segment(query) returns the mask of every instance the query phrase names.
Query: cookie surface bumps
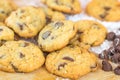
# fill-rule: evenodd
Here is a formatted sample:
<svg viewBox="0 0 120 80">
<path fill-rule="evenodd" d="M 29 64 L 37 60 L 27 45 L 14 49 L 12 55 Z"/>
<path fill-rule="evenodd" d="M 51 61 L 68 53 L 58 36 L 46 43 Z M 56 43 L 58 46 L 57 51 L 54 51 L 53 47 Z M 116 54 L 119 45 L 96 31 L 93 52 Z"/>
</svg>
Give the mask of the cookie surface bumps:
<svg viewBox="0 0 120 80">
<path fill-rule="evenodd" d="M 97 68 L 97 57 L 91 53 L 85 50 L 80 48 L 81 47 L 75 46 L 70 46 L 66 47 L 61 50 L 54 52 L 53 52 L 49 54 L 48 55 L 46 59 L 46 63 L 45 64 L 48 71 L 52 73 L 60 76 L 74 79 L 79 78 L 79 77 L 84 75 L 92 71 L 95 71 Z"/>
<path fill-rule="evenodd" d="M 78 29 L 78 32 L 81 33 L 77 35 L 79 35 L 78 40 L 83 43 L 87 45 L 96 46 L 101 44 L 105 39 L 107 33 L 107 29 L 101 24 L 95 21 L 87 20 L 83 20 L 76 22 L 75 27 L 79 28 Z"/>
<path fill-rule="evenodd" d="M 0 3 L 0 21 L 4 21 L 6 17 L 8 17 L 11 12 L 15 10 L 16 10 L 17 6 L 10 0 L 1 0 Z"/>
<path fill-rule="evenodd" d="M 26 6 L 28 7 L 24 7 L 20 8 L 13 12 L 11 14 L 6 20 L 6 22 L 7 26 L 14 30 L 19 36 L 27 38 L 29 37 L 33 37 L 33 36 L 37 35 L 38 32 L 42 29 L 45 24 L 46 20 L 45 19 L 45 15 L 43 11 L 41 10 L 43 9 L 33 7 L 31 6 Z"/>
<path fill-rule="evenodd" d="M 68 44 L 70 39 L 76 34 L 77 28 L 75 28 L 74 23 L 72 21 L 62 20 L 63 21 L 59 20 L 61 21 L 54 21 L 45 26 L 39 34 L 38 41 L 38 43 L 42 50 L 45 51 L 49 52 L 54 51 L 60 49 L 64 47 Z"/>
<path fill-rule="evenodd" d="M 0 48 L 0 70 L 8 72 L 30 72 L 35 70 L 41 67 L 44 63 L 45 59 L 42 52 L 38 47 L 31 43 L 24 41 L 7 41 L 7 42 L 3 44 Z"/>
<path fill-rule="evenodd" d="M 66 13 L 74 14 L 79 13 L 81 12 L 81 8 L 79 0 L 44 0 L 43 3 L 47 4 L 47 6 L 55 10 L 60 11 Z"/>
<path fill-rule="evenodd" d="M 87 13 L 92 16 L 96 18 L 101 20 L 112 21 L 119 21 L 120 19 L 120 2 L 117 0 L 93 0 L 89 3 L 88 4 L 86 10 Z"/>
</svg>

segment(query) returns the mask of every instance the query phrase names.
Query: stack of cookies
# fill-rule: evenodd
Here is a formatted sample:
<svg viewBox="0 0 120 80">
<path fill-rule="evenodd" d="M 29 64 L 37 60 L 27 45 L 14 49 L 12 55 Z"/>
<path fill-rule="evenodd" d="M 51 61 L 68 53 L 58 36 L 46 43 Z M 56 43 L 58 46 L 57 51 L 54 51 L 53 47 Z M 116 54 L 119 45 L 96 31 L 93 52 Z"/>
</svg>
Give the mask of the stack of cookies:
<svg viewBox="0 0 120 80">
<path fill-rule="evenodd" d="M 38 69 L 42 66 L 45 65 L 45 67 L 50 73 L 63 77 L 67 78 L 76 79 L 92 71 L 96 71 L 99 67 L 97 56 L 92 52 L 89 49 L 94 46 L 98 46 L 103 43 L 106 37 L 107 31 L 107 29 L 101 24 L 95 21 L 89 20 L 82 20 L 75 22 L 66 19 L 65 14 L 76 14 L 80 13 L 82 9 L 80 5 L 79 0 L 42 0 L 42 3 L 46 5 L 45 7 L 38 7 L 28 6 L 20 7 L 18 8 L 12 1 L 8 0 L 2 0 L 0 3 L 1 8 L 0 9 L 0 22 L 1 20 L 0 27 L 0 70 L 7 72 L 21 73 L 25 73 L 34 71 Z M 119 10 L 120 8 L 117 3 L 117 0 L 109 0 L 112 2 L 107 2 L 108 4 L 107 5 L 104 1 L 105 5 L 100 2 L 105 0 L 98 1 L 100 0 L 94 0 L 90 3 L 89 3 L 86 10 L 88 14 L 94 16 L 99 19 L 111 21 L 115 21 L 120 20 L 120 18 L 118 17 L 114 17 L 116 16 L 113 10 L 115 10 L 117 15 L 119 15 L 120 14 Z M 103 12 L 97 13 L 96 9 L 93 10 L 93 6 L 91 10 L 91 5 L 95 6 L 96 7 L 96 5 L 100 4 L 98 7 L 98 12 L 100 8 L 100 10 L 104 10 Z M 114 2 L 113 6 L 110 4 Z M 104 12 L 106 14 L 101 14 Z M 101 6 L 104 6 L 104 8 L 102 7 Z M 96 13 L 95 15 L 93 14 Z"/>
</svg>

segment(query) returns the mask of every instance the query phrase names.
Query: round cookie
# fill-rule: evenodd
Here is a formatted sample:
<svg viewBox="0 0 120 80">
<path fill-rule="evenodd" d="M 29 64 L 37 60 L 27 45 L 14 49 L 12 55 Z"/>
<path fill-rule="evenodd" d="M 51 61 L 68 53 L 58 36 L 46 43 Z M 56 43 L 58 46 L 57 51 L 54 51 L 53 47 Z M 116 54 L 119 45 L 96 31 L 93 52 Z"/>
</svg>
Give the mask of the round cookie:
<svg viewBox="0 0 120 80">
<path fill-rule="evenodd" d="M 79 21 L 75 23 L 75 27 L 79 28 L 78 29 L 78 33 L 79 37 L 75 40 L 79 40 L 77 41 L 84 43 L 85 45 L 96 46 L 100 45 L 105 39 L 107 33 L 107 29 L 101 24 L 95 21 L 89 20 L 82 20 L 80 21 Z"/>
<path fill-rule="evenodd" d="M 69 46 L 62 49 L 63 50 L 53 52 L 49 54 L 48 55 L 46 59 L 46 60 L 45 64 L 48 71 L 52 73 L 63 77 L 75 79 L 75 80 L 80 77 L 92 71 L 95 71 L 97 69 L 98 65 L 97 61 L 97 57 L 93 54 L 84 49 L 79 48 L 81 47 L 71 45 Z"/>
<path fill-rule="evenodd" d="M 5 21 L 8 26 L 9 27 L 15 31 L 19 36 L 27 38 L 32 37 L 36 35 L 37 35 L 38 32 L 42 29 L 46 22 L 45 17 L 45 15 L 42 9 L 30 6 L 26 6 L 28 7 L 24 7 L 20 8 L 13 12 L 11 14 L 6 20 L 7 21 Z"/>
<path fill-rule="evenodd" d="M 0 48 L 0 70 L 8 72 L 30 72 L 35 70 L 42 66 L 44 63 L 45 59 L 41 50 L 35 45 L 31 43 L 24 41 L 7 41 L 7 42 L 3 44 Z"/>
<path fill-rule="evenodd" d="M 72 14 L 76 14 L 81 12 L 81 9 L 79 0 L 43 0 L 42 2 L 44 3 L 49 7 L 55 10 L 60 11 L 66 13 Z"/>
<path fill-rule="evenodd" d="M 6 17 L 8 17 L 10 13 L 16 9 L 18 7 L 10 0 L 1 0 L 0 3 L 0 22 L 3 22 L 4 21 Z"/>
<path fill-rule="evenodd" d="M 14 32 L 2 23 L 0 23 L 0 44 L 2 44 L 2 41 L 14 40 Z"/>
<path fill-rule="evenodd" d="M 87 13 L 92 16 L 96 18 L 101 20 L 112 21 L 120 21 L 120 2 L 117 0 L 93 0 L 89 3 L 88 4 L 86 10 Z"/>
<path fill-rule="evenodd" d="M 39 34 L 38 41 L 38 43 L 40 47 L 43 51 L 49 52 L 54 51 L 60 49 L 64 47 L 68 44 L 70 39 L 73 38 L 76 33 L 77 29 L 76 27 L 75 29 L 74 23 L 72 21 L 66 20 L 63 20 L 59 21 L 53 21 L 44 27 Z"/>
<path fill-rule="evenodd" d="M 47 24 L 51 22 L 52 21 L 61 20 L 65 20 L 65 15 L 62 13 L 57 11 L 53 11 L 52 9 L 45 7 L 43 8 L 42 8 L 46 16 L 46 20 Z"/>
</svg>

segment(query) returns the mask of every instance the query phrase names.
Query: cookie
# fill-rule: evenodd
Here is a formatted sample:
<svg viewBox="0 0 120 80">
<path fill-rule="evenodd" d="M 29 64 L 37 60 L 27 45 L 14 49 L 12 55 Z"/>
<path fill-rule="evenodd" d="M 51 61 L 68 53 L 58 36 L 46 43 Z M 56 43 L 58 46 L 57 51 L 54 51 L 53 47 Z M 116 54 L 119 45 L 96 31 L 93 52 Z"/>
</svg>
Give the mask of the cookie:
<svg viewBox="0 0 120 80">
<path fill-rule="evenodd" d="M 107 30 L 103 25 L 95 21 L 89 20 L 80 20 L 82 21 L 78 21 L 75 23 L 75 27 L 79 28 L 78 29 L 78 33 L 77 34 L 79 35 L 77 39 L 75 40 L 79 40 L 78 41 L 83 43 L 87 46 L 90 46 L 88 45 L 93 46 L 97 46 L 101 44 L 105 39 L 106 38 Z"/>
<path fill-rule="evenodd" d="M 55 10 L 60 11 L 66 13 L 72 14 L 76 14 L 81 12 L 81 8 L 79 0 L 42 0 L 43 4 L 44 3 L 49 7 Z"/>
<path fill-rule="evenodd" d="M 75 79 L 75 80 L 80 77 L 92 71 L 98 70 L 97 69 L 98 66 L 97 61 L 97 57 L 92 53 L 91 53 L 84 49 L 79 48 L 81 47 L 71 45 L 69 46 L 68 46 L 58 51 L 53 52 L 49 54 L 48 55 L 46 59 L 46 60 L 45 64 L 48 71 L 59 76 L 69 78 Z"/>
<path fill-rule="evenodd" d="M 3 22 L 6 18 L 7 17 L 8 17 L 11 12 L 15 10 L 16 10 L 17 6 L 10 0 L 1 0 L 0 3 L 0 22 Z"/>
<path fill-rule="evenodd" d="M 0 43 L 1 45 L 3 41 L 15 40 L 14 39 L 14 32 L 6 26 L 4 25 L 6 24 L 0 23 Z"/>
<path fill-rule="evenodd" d="M 46 20 L 47 24 L 51 22 L 52 21 L 61 20 L 65 20 L 66 19 L 64 14 L 60 12 L 56 11 L 53 11 L 52 9 L 45 7 L 43 8 L 42 8 L 46 16 Z"/>
<path fill-rule="evenodd" d="M 7 41 L 7 42 L 3 44 L 0 48 L 0 70 L 8 72 L 30 72 L 35 70 L 42 66 L 44 63 L 45 59 L 41 50 L 35 45 L 31 43 L 24 41 Z"/>
<path fill-rule="evenodd" d="M 86 11 L 88 14 L 89 15 L 94 17 L 100 20 L 111 21 L 120 21 L 120 2 L 117 0 L 93 0 L 89 3 L 88 4 L 86 10 Z"/>
<path fill-rule="evenodd" d="M 19 36 L 27 38 L 32 37 L 36 35 L 37 35 L 37 34 L 44 26 L 46 21 L 45 19 L 45 15 L 42 9 L 40 8 L 33 7 L 31 6 L 27 6 L 29 7 L 24 7 L 20 8 L 13 12 L 11 14 L 6 20 L 5 23 L 6 21 L 7 26 L 14 30 Z"/>
<path fill-rule="evenodd" d="M 77 28 L 75 28 L 74 23 L 74 22 L 67 20 L 62 20 L 58 21 L 53 21 L 44 27 L 39 34 L 38 39 L 38 43 L 40 47 L 43 51 L 49 52 L 54 51 L 60 49 L 64 47 L 68 44 L 70 39 L 76 34 Z"/>
</svg>

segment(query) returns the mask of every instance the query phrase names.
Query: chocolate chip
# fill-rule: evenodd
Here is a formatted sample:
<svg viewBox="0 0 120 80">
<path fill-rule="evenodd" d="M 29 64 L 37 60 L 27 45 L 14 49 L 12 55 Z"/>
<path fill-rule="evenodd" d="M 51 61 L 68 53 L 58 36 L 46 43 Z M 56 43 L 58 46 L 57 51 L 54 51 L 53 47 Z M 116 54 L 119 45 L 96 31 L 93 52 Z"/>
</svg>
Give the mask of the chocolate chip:
<svg viewBox="0 0 120 80">
<path fill-rule="evenodd" d="M 112 71 L 112 66 L 108 61 L 104 60 L 103 62 L 102 60 L 102 70 L 107 71 Z"/>
<path fill-rule="evenodd" d="M 20 30 L 23 30 L 24 25 L 20 23 L 17 23 L 18 27 L 19 25 Z"/>
<path fill-rule="evenodd" d="M 113 41 L 114 40 L 116 35 L 115 34 L 114 32 L 110 32 L 108 33 L 106 38 L 108 39 L 106 40 Z"/>
<path fill-rule="evenodd" d="M 57 29 L 65 24 L 62 22 L 57 22 L 56 21 L 55 26 Z"/>
<path fill-rule="evenodd" d="M 26 56 L 24 54 L 20 52 L 19 55 L 20 53 L 20 58 L 22 58 Z"/>
<path fill-rule="evenodd" d="M 108 50 L 108 54 L 109 56 L 113 56 L 115 52 L 115 48 L 114 47 L 110 47 Z"/>
<path fill-rule="evenodd" d="M 5 11 L 0 11 L 2 14 L 5 14 Z"/>
<path fill-rule="evenodd" d="M 44 39 L 46 39 L 51 35 L 51 31 L 47 31 L 42 34 L 42 39 L 46 40 Z"/>
<path fill-rule="evenodd" d="M 23 47 L 25 47 L 29 46 L 29 43 L 25 42 Z"/>
<path fill-rule="evenodd" d="M 107 11 L 109 11 L 111 8 L 107 6 L 106 6 L 103 8 Z"/>
<path fill-rule="evenodd" d="M 98 15 L 103 19 L 109 14 L 107 13 L 105 13 L 103 14 Z"/>
<path fill-rule="evenodd" d="M 119 66 L 114 69 L 114 73 L 117 75 L 120 75 L 120 66 Z"/>
<path fill-rule="evenodd" d="M 113 55 L 111 59 L 111 61 L 115 63 L 119 63 L 120 61 L 120 53 L 117 53 Z"/>
<path fill-rule="evenodd" d="M 0 32 L 4 30 L 2 29 L 0 29 Z"/>
<path fill-rule="evenodd" d="M 11 65 L 15 72 L 19 72 L 17 67 L 15 65 L 11 63 Z"/>
<path fill-rule="evenodd" d="M 116 52 L 120 52 L 120 45 L 119 45 L 115 47 Z"/>
<path fill-rule="evenodd" d="M 63 57 L 62 59 L 67 60 L 73 62 L 74 62 L 74 59 L 70 57 L 66 56 L 67 57 Z"/>
<path fill-rule="evenodd" d="M 58 70 L 60 70 L 62 67 L 63 69 L 66 64 L 67 66 L 67 63 L 63 62 L 65 63 L 63 63 L 58 66 Z"/>
<path fill-rule="evenodd" d="M 120 43 L 120 39 L 119 38 L 115 38 L 113 42 L 113 46 L 118 46 Z"/>
<path fill-rule="evenodd" d="M 46 16 L 46 21 L 47 23 L 45 24 L 49 24 L 51 22 L 51 18 L 47 17 Z"/>
</svg>

